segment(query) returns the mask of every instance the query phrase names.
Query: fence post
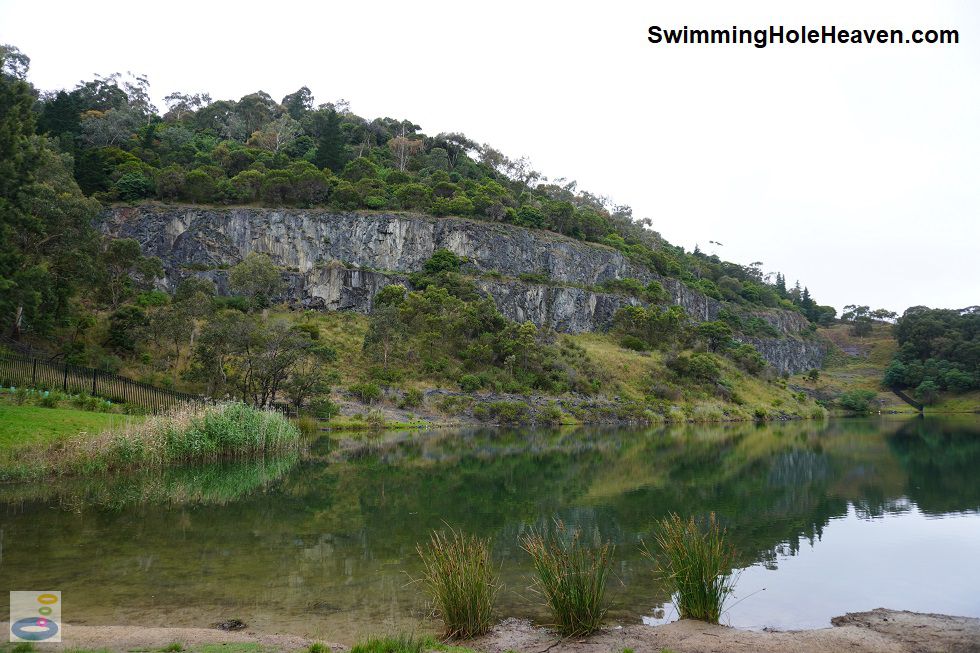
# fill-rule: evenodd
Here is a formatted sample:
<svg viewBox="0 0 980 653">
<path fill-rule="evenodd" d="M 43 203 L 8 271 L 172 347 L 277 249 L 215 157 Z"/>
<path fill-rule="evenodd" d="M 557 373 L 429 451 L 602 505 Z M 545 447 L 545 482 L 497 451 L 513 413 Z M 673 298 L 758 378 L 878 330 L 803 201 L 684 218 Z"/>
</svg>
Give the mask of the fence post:
<svg viewBox="0 0 980 653">
<path fill-rule="evenodd" d="M 92 396 L 96 396 L 96 388 L 97 372 L 97 368 L 93 368 L 92 373 L 92 390 L 91 392 Z"/>
<path fill-rule="evenodd" d="M 68 366 L 67 362 L 64 366 L 63 392 L 64 391 L 67 395 Z"/>
<path fill-rule="evenodd" d="M 38 363 L 37 358 L 33 358 L 32 378 L 31 385 L 32 387 L 36 387 L 36 383 L 37 363 Z"/>
</svg>

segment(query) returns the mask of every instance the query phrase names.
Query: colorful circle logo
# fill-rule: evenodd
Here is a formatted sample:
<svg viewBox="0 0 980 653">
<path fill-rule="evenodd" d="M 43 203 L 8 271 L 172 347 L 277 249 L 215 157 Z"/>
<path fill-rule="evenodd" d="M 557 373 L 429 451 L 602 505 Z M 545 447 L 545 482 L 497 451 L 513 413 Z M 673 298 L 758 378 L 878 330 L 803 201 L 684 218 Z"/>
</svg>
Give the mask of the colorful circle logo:
<svg viewBox="0 0 980 653">
<path fill-rule="evenodd" d="M 55 636 L 58 632 L 59 628 L 56 622 L 50 620 L 40 615 L 40 617 L 30 617 L 19 620 L 11 625 L 11 633 L 15 636 L 23 640 L 32 641 L 42 641 Z"/>
</svg>

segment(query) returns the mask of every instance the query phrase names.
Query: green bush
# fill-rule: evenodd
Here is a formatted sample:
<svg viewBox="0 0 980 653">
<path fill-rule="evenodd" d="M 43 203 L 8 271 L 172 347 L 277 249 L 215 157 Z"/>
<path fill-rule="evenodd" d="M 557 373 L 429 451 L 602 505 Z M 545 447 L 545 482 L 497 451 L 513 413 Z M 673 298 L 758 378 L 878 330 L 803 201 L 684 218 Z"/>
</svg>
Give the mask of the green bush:
<svg viewBox="0 0 980 653">
<path fill-rule="evenodd" d="M 767 363 L 756 348 L 752 345 L 747 343 L 738 345 L 728 354 L 739 366 L 747 372 L 753 375 L 757 375 L 765 368 Z"/>
<path fill-rule="evenodd" d="M 482 381 L 479 376 L 471 374 L 466 374 L 461 377 L 459 381 L 460 388 L 464 392 L 475 392 L 480 389 L 482 385 Z"/>
<path fill-rule="evenodd" d="M 349 387 L 349 391 L 363 403 L 371 404 L 378 400 L 382 397 L 382 393 L 381 389 L 377 384 L 369 382 L 355 384 Z"/>
<path fill-rule="evenodd" d="M 862 389 L 849 391 L 842 393 L 838 399 L 838 402 L 841 407 L 847 410 L 860 413 L 864 413 L 870 411 L 870 402 L 875 398 L 876 393 L 872 391 Z"/>
<path fill-rule="evenodd" d="M 58 408 L 59 400 L 58 395 L 53 392 L 42 392 L 37 400 L 37 404 L 42 407 L 49 408 Z"/>
<path fill-rule="evenodd" d="M 647 351 L 649 347 L 646 342 L 632 335 L 626 335 L 621 338 L 620 343 L 623 348 L 640 352 Z"/>
<path fill-rule="evenodd" d="M 518 401 L 496 401 L 498 402 L 483 403 L 476 406 L 473 411 L 475 417 L 481 420 L 491 422 L 495 422 L 503 424 L 514 424 L 526 421 L 529 411 L 526 403 Z"/>
<path fill-rule="evenodd" d="M 415 388 L 406 390 L 399 404 L 401 408 L 411 408 L 419 406 L 423 403 L 424 397 L 423 391 Z"/>
<path fill-rule="evenodd" d="M 317 418 L 323 420 L 330 420 L 339 413 L 339 406 L 326 397 L 320 397 L 311 401 L 310 406 L 310 412 Z"/>
</svg>

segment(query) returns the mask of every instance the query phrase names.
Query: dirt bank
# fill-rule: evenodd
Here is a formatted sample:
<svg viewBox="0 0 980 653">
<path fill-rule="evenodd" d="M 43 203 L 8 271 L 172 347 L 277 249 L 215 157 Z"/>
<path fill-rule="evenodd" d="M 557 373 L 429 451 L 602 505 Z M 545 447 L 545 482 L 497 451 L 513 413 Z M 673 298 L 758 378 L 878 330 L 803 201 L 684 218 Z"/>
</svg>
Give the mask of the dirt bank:
<svg viewBox="0 0 980 653">
<path fill-rule="evenodd" d="M 522 653 L 618 653 L 628 648 L 637 653 L 660 653 L 665 649 L 675 653 L 936 653 L 980 653 L 980 619 L 879 609 L 870 612 L 852 613 L 833 619 L 834 627 L 816 630 L 775 632 L 751 632 L 686 620 L 655 627 L 638 625 L 604 630 L 590 637 L 563 640 L 525 620 L 506 619 L 488 635 L 462 644 L 485 653 L 516 651 Z M 266 651 L 299 651 L 307 648 L 314 640 L 295 635 L 260 633 L 250 631 L 226 632 L 214 629 L 186 628 L 143 628 L 132 626 L 89 626 L 67 624 L 63 644 L 42 646 L 43 650 L 76 649 L 104 649 L 115 651 L 157 648 L 177 641 L 192 651 L 205 644 L 246 642 L 260 644 Z M 333 651 L 346 650 L 342 645 L 329 644 Z"/>
<path fill-rule="evenodd" d="M 490 635 L 467 644 L 486 653 L 503 653 L 509 650 L 532 653 L 617 653 L 628 647 L 637 653 L 660 653 L 664 649 L 677 653 L 919 653 L 980 653 L 980 619 L 895 611 L 880 608 L 869 612 L 849 614 L 833 619 L 834 627 L 816 630 L 777 632 L 751 632 L 686 620 L 655 627 L 638 625 L 606 630 L 590 637 L 561 641 L 547 631 L 520 620 L 508 619 L 495 628 Z"/>
<path fill-rule="evenodd" d="M 203 645 L 247 643 L 258 644 L 268 651 L 294 651 L 305 650 L 315 641 L 305 637 L 287 634 L 259 633 L 247 630 L 229 632 L 213 628 L 178 628 L 127 626 L 99 626 L 77 625 L 67 623 L 64 627 L 61 644 L 43 643 L 36 644 L 37 650 L 105 650 L 112 651 L 153 650 L 178 642 L 186 650 L 193 651 Z M 335 644 L 327 644 L 332 651 L 344 651 L 345 647 Z M 9 632 L 9 623 L 2 623 L 4 633 Z"/>
</svg>

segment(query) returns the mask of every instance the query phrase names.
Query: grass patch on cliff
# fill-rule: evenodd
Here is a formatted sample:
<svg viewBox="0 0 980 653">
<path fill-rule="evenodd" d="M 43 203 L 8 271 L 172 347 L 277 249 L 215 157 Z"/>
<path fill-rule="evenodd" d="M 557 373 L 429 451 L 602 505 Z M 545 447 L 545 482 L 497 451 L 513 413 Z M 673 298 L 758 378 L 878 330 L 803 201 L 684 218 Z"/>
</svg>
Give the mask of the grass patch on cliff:
<svg viewBox="0 0 980 653">
<path fill-rule="evenodd" d="M 736 420 L 766 419 L 779 415 L 788 415 L 809 418 L 817 407 L 814 402 L 793 392 L 784 381 L 773 374 L 753 375 L 747 373 L 725 356 L 712 357 L 718 368 L 720 384 L 713 386 L 696 379 L 672 374 L 668 364 L 668 354 L 658 351 L 639 352 L 623 347 L 615 336 L 598 333 L 585 333 L 565 336 L 581 347 L 610 380 L 602 389 L 603 395 L 616 396 L 657 407 L 667 421 L 685 421 L 706 422 Z"/>
</svg>

